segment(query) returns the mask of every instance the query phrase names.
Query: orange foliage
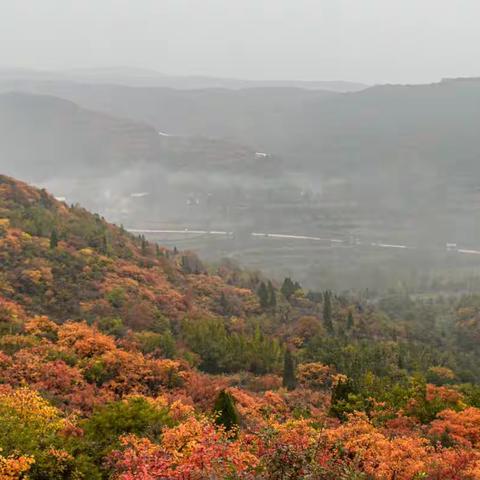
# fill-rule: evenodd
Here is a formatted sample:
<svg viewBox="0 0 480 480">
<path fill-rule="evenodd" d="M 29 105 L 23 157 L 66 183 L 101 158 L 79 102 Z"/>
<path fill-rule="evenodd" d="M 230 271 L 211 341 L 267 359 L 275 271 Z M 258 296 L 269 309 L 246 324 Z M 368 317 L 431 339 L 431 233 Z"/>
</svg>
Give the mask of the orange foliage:
<svg viewBox="0 0 480 480">
<path fill-rule="evenodd" d="M 88 326 L 85 322 L 67 322 L 58 329 L 59 345 L 69 348 L 82 357 L 88 357 L 97 356 L 115 349 L 116 347 L 114 340 L 109 336 L 103 334 L 93 327 Z"/>
<path fill-rule="evenodd" d="M 453 406 L 461 407 L 463 404 L 463 397 L 461 393 L 454 389 L 443 386 L 436 386 L 431 384 L 427 384 L 426 389 L 426 400 L 429 402 L 439 401 L 447 403 Z"/>
<path fill-rule="evenodd" d="M 153 248 L 141 248 L 141 241 L 79 208 L 68 208 L 45 193 L 0 176 L 0 266 L 8 265 L 0 274 L 0 408 L 5 417 L 32 427 L 47 438 L 79 440 L 72 451 L 81 450 L 84 423 L 97 405 L 138 396 L 168 412 L 169 422 L 158 441 L 129 435 L 121 438 L 121 447 L 110 458 L 116 480 L 195 480 L 233 478 L 240 480 L 292 478 L 336 478 L 480 480 L 480 408 L 466 407 L 463 395 L 453 388 L 421 384 L 405 407 L 413 416 L 403 416 L 396 405 L 369 400 L 369 416 L 356 412 L 343 423 L 328 416 L 331 388 L 348 380 L 323 363 L 300 363 L 297 372 L 298 388 L 290 393 L 281 388 L 280 364 L 257 370 L 271 372 L 261 377 L 237 372 L 236 376 L 214 376 L 198 372 L 182 360 L 159 359 L 157 354 L 143 355 L 131 329 L 144 330 L 155 326 L 154 338 L 174 343 L 171 352 L 179 352 L 192 362 L 201 355 L 189 351 L 188 338 L 182 338 L 181 320 L 223 318 L 228 333 L 249 334 L 254 321 L 261 323 L 260 335 L 300 346 L 322 330 L 318 304 L 298 290 L 287 305 L 279 295 L 277 307 L 262 311 L 255 290 L 261 278 L 224 264 L 220 269 L 221 276 L 208 275 L 189 253 L 186 265 L 182 256 L 155 258 Z M 240 419 L 240 429 L 230 434 L 212 420 L 213 403 L 222 389 L 231 393 Z M 0 480 L 22 479 L 42 463 L 18 449 L 10 457 L 0 455 Z M 363 325 L 363 335 L 373 334 L 381 338 L 382 320 L 373 306 L 364 314 L 358 311 L 355 324 Z M 479 315 L 477 306 L 457 308 L 458 326 L 478 333 Z M 69 466 L 76 459 L 60 444 L 41 446 L 56 465 Z M 456 375 L 446 367 L 430 367 L 426 375 L 438 384 L 452 382 Z M 57 248 L 51 248 L 48 235 L 54 227 L 63 239 Z M 334 321 L 348 311 L 339 298 L 335 300 Z M 355 408 L 363 408 L 359 394 L 345 395 L 353 398 Z M 316 358 L 302 349 L 297 358 Z M 120 340 L 101 332 L 113 330 Z M 9 216 L 9 204 L 19 207 Z"/>
<path fill-rule="evenodd" d="M 21 306 L 0 296 L 0 323 L 3 323 L 11 325 L 19 324 L 23 323 L 26 319 L 26 314 Z"/>
<path fill-rule="evenodd" d="M 6 457 L 0 455 L 0 480 L 19 480 L 23 478 L 28 478 L 24 476 L 30 469 L 35 460 L 31 456 L 22 456 L 16 457 L 12 456 Z"/>
<path fill-rule="evenodd" d="M 338 443 L 353 455 L 360 458 L 365 472 L 375 478 L 394 478 L 400 480 L 410 480 L 420 474 L 427 471 L 429 457 L 433 452 L 433 448 L 429 444 L 428 440 L 417 437 L 399 437 L 390 439 L 375 428 L 364 414 L 355 414 L 350 416 L 348 422 L 336 428 L 324 431 L 325 437 L 333 449 Z"/>
<path fill-rule="evenodd" d="M 208 419 L 191 417 L 177 427 L 168 429 L 164 432 L 161 446 L 156 445 L 145 439 L 139 439 L 133 436 L 123 438 L 124 451 L 114 453 L 113 460 L 116 470 L 115 478 L 119 480 L 195 480 L 228 478 L 234 475 L 237 479 L 245 478 L 248 473 L 253 471 L 258 462 L 258 458 L 244 448 L 241 440 L 233 440 L 223 430 L 216 428 Z"/>
<path fill-rule="evenodd" d="M 304 364 L 300 364 L 297 368 L 297 381 L 301 387 L 313 389 L 324 389 L 331 385 L 332 369 L 326 365 L 319 363 L 306 363 Z"/>
<path fill-rule="evenodd" d="M 439 413 L 436 420 L 432 422 L 428 431 L 429 435 L 435 438 L 441 439 L 445 435 L 451 438 L 452 440 L 460 445 L 477 448 L 480 447 L 480 409 L 469 407 L 464 410 L 459 412 L 449 409 Z"/>
<path fill-rule="evenodd" d="M 58 325 L 53 322 L 46 316 L 35 316 L 27 321 L 24 328 L 27 333 L 37 336 L 47 336 L 53 334 L 57 334 L 59 329 Z"/>
</svg>

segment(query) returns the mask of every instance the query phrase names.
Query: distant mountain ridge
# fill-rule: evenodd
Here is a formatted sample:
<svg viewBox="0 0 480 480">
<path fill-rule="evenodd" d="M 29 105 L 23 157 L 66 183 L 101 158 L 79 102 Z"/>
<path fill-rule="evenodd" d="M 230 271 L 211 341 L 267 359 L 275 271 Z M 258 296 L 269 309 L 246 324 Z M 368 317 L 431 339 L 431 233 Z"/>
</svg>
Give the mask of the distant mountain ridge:
<svg viewBox="0 0 480 480">
<path fill-rule="evenodd" d="M 150 213 L 152 218 L 165 218 L 175 207 L 175 218 L 181 218 L 190 226 L 192 219 L 208 225 L 210 212 L 203 217 L 191 205 L 205 205 L 214 189 L 224 217 L 231 221 L 232 210 L 251 227 L 250 217 L 268 206 L 281 210 L 282 214 L 263 213 L 255 218 L 263 229 L 271 219 L 277 232 L 318 233 L 333 224 L 343 232 L 367 231 L 367 235 L 382 238 L 389 235 L 404 242 L 443 245 L 451 241 L 475 246 L 480 230 L 478 211 L 480 163 L 480 138 L 477 130 L 480 123 L 480 79 L 454 79 L 428 85 L 387 85 L 371 87 L 360 92 L 341 94 L 331 92 L 281 88 L 178 90 L 31 80 L 17 85 L 19 90 L 67 99 L 92 114 L 92 121 L 86 121 L 84 114 L 24 115 L 20 123 L 28 133 L 16 137 L 13 127 L 20 117 L 2 106 L 0 114 L 3 118 L 0 147 L 3 164 L 18 160 L 6 150 L 8 145 L 24 154 L 25 166 L 31 158 L 45 171 L 54 155 L 60 167 L 57 173 L 84 165 L 91 178 L 103 178 L 97 172 L 103 164 L 109 166 L 108 173 L 122 171 L 118 183 L 101 185 L 92 193 L 82 184 L 82 198 L 96 199 L 100 188 L 108 202 L 131 215 L 131 211 L 112 196 L 112 191 L 121 190 L 122 199 L 136 192 L 157 192 L 158 198 L 148 197 L 148 208 L 163 208 Z M 177 169 L 174 178 L 165 176 L 164 167 Z M 11 90 L 11 82 L 0 82 L 0 90 Z M 268 154 L 264 160 L 255 157 L 256 152 Z M 284 172 L 292 173 L 293 182 L 285 179 Z M 43 155 L 32 157 L 31 146 Z M 30 179 L 25 171 L 12 173 Z M 314 198 L 313 204 L 305 205 L 306 198 Z M 286 203 L 294 213 L 287 217 Z M 69 113 L 75 109 L 67 101 Z"/>
<path fill-rule="evenodd" d="M 217 194 L 216 203 L 221 206 L 223 195 L 228 195 L 242 184 L 250 185 L 252 189 L 266 190 L 262 179 L 286 181 L 281 159 L 270 155 L 259 156 L 254 148 L 224 140 L 163 134 L 147 124 L 94 111 L 79 106 L 71 101 L 51 96 L 17 92 L 0 94 L 0 172 L 25 179 L 38 185 L 42 185 L 71 202 L 80 202 L 92 210 L 106 214 L 120 222 L 133 223 L 133 216 L 163 218 L 178 218 L 181 212 L 188 213 L 186 202 L 201 196 L 212 201 L 212 195 Z M 148 204 L 134 196 L 139 192 L 146 192 Z M 137 211 L 142 208 L 142 215 Z"/>
<path fill-rule="evenodd" d="M 312 90 L 323 90 L 341 93 L 359 91 L 369 86 L 358 82 L 341 81 L 273 80 L 255 80 L 196 75 L 167 75 L 155 70 L 127 67 L 112 67 L 110 68 L 90 68 L 53 71 L 37 71 L 25 69 L 0 69 L 0 80 L 7 78 L 21 80 L 33 78 L 56 81 L 76 81 L 86 83 L 119 85 L 135 87 L 159 87 L 180 89 L 184 90 L 220 88 L 228 89 L 263 88 L 298 88 Z"/>
<path fill-rule="evenodd" d="M 309 171 L 327 171 L 334 175 L 341 175 L 360 163 L 367 169 L 382 170 L 400 157 L 408 160 L 409 166 L 438 165 L 447 166 L 452 155 L 458 157 L 463 168 L 474 168 L 480 150 L 475 126 L 480 119 L 476 106 L 480 96 L 480 79 L 449 79 L 431 85 L 385 85 L 372 87 L 356 93 L 338 94 L 330 92 L 285 88 L 258 88 L 238 90 L 210 89 L 185 91 L 162 88 L 135 88 L 119 86 L 37 81 L 24 82 L 17 85 L 18 89 L 35 93 L 45 93 L 71 100 L 84 107 L 148 124 L 165 133 L 222 139 L 287 158 L 291 165 L 302 165 Z M 7 90 L 12 87 L 0 81 L 0 89 Z"/>
<path fill-rule="evenodd" d="M 71 176 L 75 174 L 81 175 L 93 168 L 99 174 L 107 172 L 114 168 L 118 170 L 132 163 L 132 159 L 137 162 L 153 160 L 158 150 L 158 135 L 152 127 L 84 109 L 70 101 L 50 96 L 15 93 L 0 94 L 0 138 L 2 159 L 0 163 L 10 162 L 4 169 L 8 174 L 24 174 L 27 178 L 38 179 L 66 175 Z"/>
</svg>

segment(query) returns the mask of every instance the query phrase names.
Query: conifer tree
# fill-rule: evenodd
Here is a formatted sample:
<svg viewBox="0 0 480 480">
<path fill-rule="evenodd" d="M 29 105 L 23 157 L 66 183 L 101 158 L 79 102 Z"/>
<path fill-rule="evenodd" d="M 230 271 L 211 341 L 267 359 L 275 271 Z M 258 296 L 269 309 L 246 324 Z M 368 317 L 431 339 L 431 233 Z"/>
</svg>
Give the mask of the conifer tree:
<svg viewBox="0 0 480 480">
<path fill-rule="evenodd" d="M 348 405 L 349 397 L 351 394 L 355 393 L 354 385 L 351 379 L 345 379 L 339 381 L 333 386 L 331 394 L 331 403 L 329 414 L 335 416 L 342 420 L 346 420 L 346 413 L 349 413 L 345 406 Z"/>
<path fill-rule="evenodd" d="M 100 252 L 103 254 L 107 254 L 108 250 L 108 243 L 107 234 L 104 232 L 102 236 L 100 248 Z"/>
<path fill-rule="evenodd" d="M 144 256 L 148 255 L 147 254 L 148 243 L 144 236 L 142 236 L 141 241 L 141 254 Z"/>
<path fill-rule="evenodd" d="M 228 301 L 224 292 L 222 290 L 220 298 L 220 304 L 222 311 L 222 312 L 224 315 L 228 315 L 229 314 L 230 306 Z"/>
<path fill-rule="evenodd" d="M 259 287 L 257 291 L 257 294 L 259 298 L 260 304 L 263 309 L 267 308 L 269 305 L 269 294 L 266 286 L 264 282 L 261 282 Z"/>
<path fill-rule="evenodd" d="M 403 352 L 399 350 L 397 362 L 398 368 L 402 370 L 403 369 L 405 368 L 405 364 Z"/>
<path fill-rule="evenodd" d="M 50 237 L 50 249 L 55 249 L 58 245 L 58 234 L 55 228 L 53 229 L 52 229 Z"/>
<path fill-rule="evenodd" d="M 276 305 L 276 294 L 275 290 L 271 281 L 269 281 L 268 284 L 268 302 L 270 307 L 275 307 Z"/>
<path fill-rule="evenodd" d="M 333 324 L 332 319 L 331 293 L 331 292 L 327 291 L 326 290 L 324 294 L 323 311 L 323 318 L 324 324 L 326 329 L 329 334 L 333 334 L 334 332 Z"/>
<path fill-rule="evenodd" d="M 284 280 L 283 285 L 282 283 L 281 291 L 284 297 L 288 300 L 290 299 L 290 298 L 296 290 L 295 284 L 292 281 L 288 276 Z"/>
<path fill-rule="evenodd" d="M 214 407 L 214 411 L 217 415 L 215 420 L 218 425 L 223 425 L 228 432 L 233 429 L 239 425 L 239 416 L 236 408 L 234 399 L 230 393 L 223 389 L 219 394 L 216 400 Z"/>
<path fill-rule="evenodd" d="M 295 363 L 291 351 L 287 348 L 284 355 L 283 380 L 283 386 L 290 391 L 295 389 L 297 381 L 296 380 L 295 367 Z"/>
<path fill-rule="evenodd" d="M 354 325 L 353 314 L 351 310 L 349 310 L 347 320 L 347 330 L 351 330 L 352 329 Z"/>
</svg>

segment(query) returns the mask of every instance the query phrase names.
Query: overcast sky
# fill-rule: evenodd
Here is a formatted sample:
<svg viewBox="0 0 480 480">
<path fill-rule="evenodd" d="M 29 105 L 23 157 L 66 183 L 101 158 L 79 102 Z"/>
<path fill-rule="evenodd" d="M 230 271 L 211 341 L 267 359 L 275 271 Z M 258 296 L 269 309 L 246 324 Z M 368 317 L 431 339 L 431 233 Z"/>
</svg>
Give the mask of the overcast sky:
<svg viewBox="0 0 480 480">
<path fill-rule="evenodd" d="M 0 66 L 49 69 L 125 66 L 149 68 L 172 74 L 192 74 L 259 79 L 348 80 L 375 83 L 391 82 L 410 83 L 435 81 L 443 77 L 464 76 L 480 76 L 480 0 L 0 0 Z"/>
</svg>

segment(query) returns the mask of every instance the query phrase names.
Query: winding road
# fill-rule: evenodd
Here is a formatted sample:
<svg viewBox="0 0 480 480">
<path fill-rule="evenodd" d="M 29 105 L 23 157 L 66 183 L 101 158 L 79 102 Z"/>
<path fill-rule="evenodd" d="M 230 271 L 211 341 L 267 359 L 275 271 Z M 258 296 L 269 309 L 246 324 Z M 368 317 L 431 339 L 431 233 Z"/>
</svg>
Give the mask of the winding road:
<svg viewBox="0 0 480 480">
<path fill-rule="evenodd" d="M 251 232 L 249 236 L 263 238 L 319 242 L 328 243 L 333 245 L 356 246 L 360 246 L 387 249 L 410 250 L 418 250 L 418 247 L 399 244 L 395 244 L 361 241 L 355 238 L 351 241 L 335 238 L 331 238 L 303 235 L 298 235 L 279 233 L 255 232 Z M 205 235 L 233 237 L 235 233 L 231 231 L 211 230 L 204 230 L 190 229 L 186 228 L 182 230 L 156 229 L 132 229 L 127 229 L 130 233 L 137 234 L 173 234 L 196 235 Z M 458 248 L 455 244 L 451 244 L 445 248 L 448 252 L 470 255 L 480 255 L 480 250 Z M 431 249 L 438 249 L 438 247 L 434 247 Z"/>
</svg>

